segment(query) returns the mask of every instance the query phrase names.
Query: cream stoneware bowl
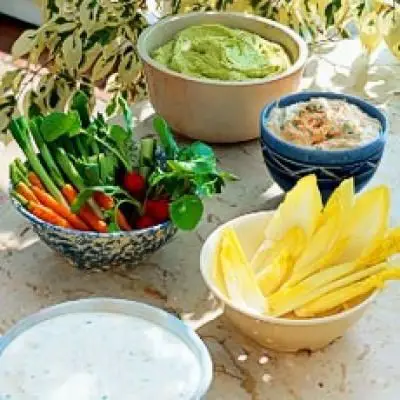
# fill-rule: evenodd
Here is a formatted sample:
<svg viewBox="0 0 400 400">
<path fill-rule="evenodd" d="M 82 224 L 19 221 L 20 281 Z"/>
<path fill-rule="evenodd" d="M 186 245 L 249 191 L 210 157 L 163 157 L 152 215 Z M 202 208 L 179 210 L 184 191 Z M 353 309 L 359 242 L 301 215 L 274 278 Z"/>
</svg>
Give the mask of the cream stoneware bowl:
<svg viewBox="0 0 400 400">
<path fill-rule="evenodd" d="M 216 260 L 215 256 L 221 233 L 224 228 L 229 226 L 235 229 L 245 252 L 248 257 L 255 252 L 256 248 L 261 244 L 264 230 L 272 215 L 273 211 L 268 211 L 244 215 L 228 222 L 215 230 L 207 239 L 201 251 L 200 262 L 202 275 L 206 284 L 211 291 L 223 304 L 225 314 L 234 325 L 245 335 L 251 338 L 264 347 L 283 352 L 296 352 L 302 350 L 309 350 L 314 351 L 324 347 L 345 334 L 348 329 L 361 318 L 365 310 L 375 297 L 376 292 L 361 303 L 346 311 L 330 316 L 318 318 L 299 320 L 272 317 L 261 315 L 242 309 L 236 305 L 222 293 L 215 284 L 212 278 L 212 273 Z"/>
<path fill-rule="evenodd" d="M 138 39 L 138 51 L 143 63 L 149 90 L 150 99 L 156 112 L 162 116 L 176 133 L 198 140 L 216 143 L 232 143 L 250 140 L 259 137 L 259 116 L 264 105 L 298 89 L 302 74 L 308 55 L 307 45 L 294 31 L 278 23 L 259 17 L 241 13 L 195 12 L 163 19 L 146 29 Z M 273 77 L 239 82 L 193 78 L 173 71 L 152 59 L 151 54 L 158 48 L 175 37 L 178 32 L 190 26 L 200 24 L 220 24 L 253 32 L 271 41 L 281 44 L 287 50 L 293 65 L 283 73 Z"/>
</svg>

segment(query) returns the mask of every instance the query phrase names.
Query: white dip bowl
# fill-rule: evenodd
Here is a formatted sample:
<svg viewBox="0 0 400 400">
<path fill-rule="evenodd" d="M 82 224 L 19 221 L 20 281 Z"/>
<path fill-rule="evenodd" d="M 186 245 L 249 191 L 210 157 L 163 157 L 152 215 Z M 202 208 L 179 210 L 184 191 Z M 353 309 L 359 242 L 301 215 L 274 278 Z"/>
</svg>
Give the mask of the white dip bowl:
<svg viewBox="0 0 400 400">
<path fill-rule="evenodd" d="M 0 399 L 81 400 L 107 400 L 118 399 L 141 400 L 145 399 L 182 400 L 198 400 L 204 397 L 212 380 L 212 363 L 206 347 L 197 335 L 180 320 L 157 308 L 141 303 L 124 300 L 95 298 L 64 303 L 44 310 L 21 321 L 0 340 Z"/>
</svg>

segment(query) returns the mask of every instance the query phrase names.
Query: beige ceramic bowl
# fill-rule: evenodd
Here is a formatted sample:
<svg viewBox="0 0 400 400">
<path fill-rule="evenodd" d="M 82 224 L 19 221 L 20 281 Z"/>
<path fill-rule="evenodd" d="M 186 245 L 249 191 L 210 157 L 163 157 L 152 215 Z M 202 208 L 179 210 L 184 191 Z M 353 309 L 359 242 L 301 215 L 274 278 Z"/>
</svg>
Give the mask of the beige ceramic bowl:
<svg viewBox="0 0 400 400">
<path fill-rule="evenodd" d="M 237 233 L 246 254 L 250 257 L 260 244 L 263 232 L 273 212 L 260 212 L 242 216 L 222 225 L 209 236 L 202 249 L 200 260 L 202 275 L 208 287 L 219 300 L 224 304 L 226 317 L 246 335 L 265 347 L 275 350 L 287 352 L 294 352 L 302 350 L 309 350 L 313 351 L 323 348 L 338 338 L 344 335 L 348 328 L 360 319 L 367 307 L 376 296 L 374 294 L 358 305 L 344 312 L 327 317 L 301 320 L 296 320 L 263 316 L 242 309 L 225 297 L 213 282 L 212 273 L 215 261 L 215 254 L 222 229 L 227 226 L 232 226 Z"/>
<path fill-rule="evenodd" d="M 195 12 L 164 19 L 143 31 L 138 42 L 138 51 L 143 62 L 151 101 L 155 109 L 170 125 L 175 132 L 193 139 L 217 143 L 233 143 L 253 139 L 259 136 L 259 122 L 261 109 L 268 103 L 282 96 L 297 90 L 308 54 L 307 45 L 295 32 L 280 24 L 263 18 L 239 13 Z M 175 36 L 178 32 L 187 27 L 206 23 L 216 23 L 253 32 L 283 46 L 291 57 L 293 64 L 287 71 L 274 77 L 241 82 L 211 80 L 194 78 L 172 71 L 151 58 L 150 54 Z"/>
</svg>

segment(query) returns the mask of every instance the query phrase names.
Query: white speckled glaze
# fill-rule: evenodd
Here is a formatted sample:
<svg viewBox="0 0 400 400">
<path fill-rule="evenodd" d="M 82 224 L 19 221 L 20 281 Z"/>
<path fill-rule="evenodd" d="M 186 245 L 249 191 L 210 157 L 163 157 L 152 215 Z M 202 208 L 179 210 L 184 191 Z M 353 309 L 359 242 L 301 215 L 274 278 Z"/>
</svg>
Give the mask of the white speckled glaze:
<svg viewBox="0 0 400 400">
<path fill-rule="evenodd" d="M 19 202 L 12 200 L 14 206 L 32 225 L 34 231 L 48 246 L 58 253 L 66 257 L 69 262 L 78 268 L 85 269 L 94 269 L 105 270 L 117 266 L 130 266 L 138 264 L 161 247 L 171 240 L 177 231 L 176 227 L 169 221 L 159 225 L 145 229 L 128 232 L 105 233 L 89 232 L 67 229 L 50 224 L 39 219 L 24 208 Z"/>
</svg>

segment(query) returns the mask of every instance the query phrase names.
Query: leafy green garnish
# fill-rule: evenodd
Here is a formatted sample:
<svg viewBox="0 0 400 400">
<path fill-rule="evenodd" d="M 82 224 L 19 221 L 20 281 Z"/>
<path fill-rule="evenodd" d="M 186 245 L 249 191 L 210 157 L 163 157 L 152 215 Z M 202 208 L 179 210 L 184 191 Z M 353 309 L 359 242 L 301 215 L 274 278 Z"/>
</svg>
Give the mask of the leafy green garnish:
<svg viewBox="0 0 400 400">
<path fill-rule="evenodd" d="M 170 204 L 170 214 L 172 221 L 179 229 L 186 230 L 193 230 L 197 226 L 201 219 L 203 212 L 204 208 L 203 204 L 201 200 L 198 196 L 192 195 L 184 195 Z"/>
<path fill-rule="evenodd" d="M 203 208 L 201 197 L 209 197 L 220 192 L 227 181 L 237 179 L 237 177 L 218 169 L 216 157 L 211 147 L 201 142 L 195 142 L 187 146 L 179 147 L 165 121 L 157 116 L 154 120 L 154 128 L 158 134 L 166 159 L 149 177 L 149 182 L 152 188 L 162 187 L 173 201 L 170 206 L 171 219 L 177 227 L 183 230 L 190 230 L 196 227 L 202 216 Z"/>
<path fill-rule="evenodd" d="M 81 126 L 81 122 L 77 111 L 72 111 L 68 113 L 54 112 L 43 118 L 43 120 L 40 128 L 45 141 L 52 142 L 64 135 L 67 135 L 68 137 L 72 137 L 80 133 Z"/>
<path fill-rule="evenodd" d="M 153 121 L 153 126 L 155 130 L 158 134 L 163 148 L 166 154 L 169 159 L 174 159 L 178 153 L 179 149 L 177 144 L 165 120 L 158 116 L 156 116 Z"/>
</svg>

